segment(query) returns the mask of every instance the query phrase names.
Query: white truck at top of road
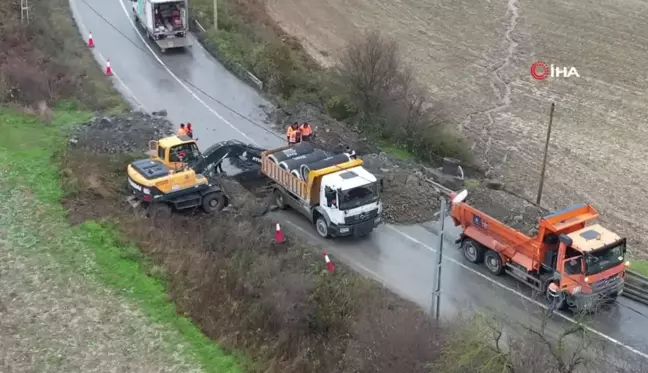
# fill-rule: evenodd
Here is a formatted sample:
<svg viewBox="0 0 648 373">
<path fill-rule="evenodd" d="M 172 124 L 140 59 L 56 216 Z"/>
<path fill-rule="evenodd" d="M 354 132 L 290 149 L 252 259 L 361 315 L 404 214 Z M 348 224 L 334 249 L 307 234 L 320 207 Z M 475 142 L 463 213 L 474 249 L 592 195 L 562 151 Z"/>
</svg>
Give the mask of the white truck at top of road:
<svg viewBox="0 0 648 373">
<path fill-rule="evenodd" d="M 149 38 L 155 41 L 155 42 L 163 53 L 168 49 L 188 47 L 192 44 L 188 36 L 189 30 L 188 0 L 131 0 L 134 17 L 135 22 L 145 30 Z"/>
<path fill-rule="evenodd" d="M 347 236 L 361 237 L 370 234 L 382 221 L 383 208 L 380 196 L 382 189 L 382 181 L 362 167 L 363 163 L 361 159 L 354 159 L 347 154 L 330 155 L 320 150 L 315 150 L 307 142 L 298 145 L 284 147 L 263 152 L 261 156 L 261 173 L 273 181 L 275 203 L 280 209 L 291 207 L 309 219 L 315 226 L 317 233 L 323 238 Z"/>
</svg>

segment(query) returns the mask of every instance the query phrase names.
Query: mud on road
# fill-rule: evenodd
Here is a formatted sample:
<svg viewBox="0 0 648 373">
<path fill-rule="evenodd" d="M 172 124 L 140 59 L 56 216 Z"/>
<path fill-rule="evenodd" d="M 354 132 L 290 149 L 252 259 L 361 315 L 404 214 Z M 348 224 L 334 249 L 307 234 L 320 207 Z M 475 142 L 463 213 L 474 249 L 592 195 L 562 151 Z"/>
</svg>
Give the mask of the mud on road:
<svg viewBox="0 0 648 373">
<path fill-rule="evenodd" d="M 310 53 L 323 63 L 332 63 L 336 52 L 351 37 L 367 29 L 379 29 L 396 38 L 404 53 L 434 97 L 449 110 L 452 121 L 475 142 L 476 155 L 493 174 L 502 177 L 528 197 L 535 198 L 550 101 L 557 103 L 543 204 L 553 210 L 575 203 L 591 202 L 601 210 L 603 223 L 629 237 L 631 246 L 644 250 L 647 246 L 648 226 L 640 223 L 648 213 L 648 166 L 644 144 L 648 141 L 645 109 L 647 80 L 643 72 L 648 49 L 648 3 L 635 0 L 613 1 L 559 1 L 539 2 L 520 0 L 475 2 L 466 0 L 431 2 L 416 0 L 393 2 L 362 0 L 351 3 L 339 0 L 305 1 L 288 0 L 268 3 L 269 12 L 287 32 L 302 40 Z M 552 78 L 536 81 L 529 74 L 530 65 L 539 60 L 560 67 L 575 67 L 581 78 Z"/>
</svg>

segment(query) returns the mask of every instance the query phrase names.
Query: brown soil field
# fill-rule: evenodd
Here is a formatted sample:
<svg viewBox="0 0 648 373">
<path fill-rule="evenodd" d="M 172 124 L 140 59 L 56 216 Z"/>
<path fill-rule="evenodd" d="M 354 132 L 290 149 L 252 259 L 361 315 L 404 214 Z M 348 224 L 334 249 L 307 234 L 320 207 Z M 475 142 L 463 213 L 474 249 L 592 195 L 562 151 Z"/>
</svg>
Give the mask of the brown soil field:
<svg viewBox="0 0 648 373">
<path fill-rule="evenodd" d="M 600 209 L 605 223 L 630 238 L 631 245 L 641 250 L 648 246 L 643 238 L 648 230 L 640 218 L 648 216 L 648 196 L 645 185 L 648 180 L 648 171 L 643 144 L 648 143 L 648 129 L 644 124 L 647 80 L 643 65 L 648 55 L 648 3 L 634 0 L 614 1 L 571 0 L 538 2 L 514 0 L 487 1 L 449 0 L 436 1 L 406 0 L 391 2 L 372 0 L 343 1 L 339 0 L 268 0 L 266 4 L 271 15 L 285 31 L 299 38 L 311 54 L 325 65 L 334 64 L 336 53 L 348 40 L 366 30 L 379 29 L 397 40 L 405 57 L 426 84 L 435 100 L 447 108 L 455 125 L 474 141 L 475 157 L 494 173 L 532 199 L 536 192 L 550 104 L 554 100 L 556 107 L 543 204 L 550 208 L 560 208 L 577 202 L 591 202 Z M 536 61 L 576 68 L 580 77 L 552 77 L 539 81 L 530 76 L 530 66 Z"/>
</svg>

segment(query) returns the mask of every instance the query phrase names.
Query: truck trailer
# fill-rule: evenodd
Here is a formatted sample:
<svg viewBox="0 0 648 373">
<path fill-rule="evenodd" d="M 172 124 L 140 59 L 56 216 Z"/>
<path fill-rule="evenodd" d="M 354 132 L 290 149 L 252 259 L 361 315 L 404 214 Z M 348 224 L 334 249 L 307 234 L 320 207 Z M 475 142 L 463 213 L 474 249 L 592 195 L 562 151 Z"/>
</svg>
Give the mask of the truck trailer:
<svg viewBox="0 0 648 373">
<path fill-rule="evenodd" d="M 494 275 L 507 274 L 526 284 L 539 293 L 544 293 L 550 305 L 558 309 L 569 309 L 581 312 L 593 312 L 604 303 L 614 302 L 623 291 L 626 263 L 624 259 L 626 251 L 626 239 L 598 224 L 587 225 L 600 215 L 593 206 L 583 203 L 553 213 L 538 219 L 538 234 L 532 238 L 464 202 L 468 192 L 464 191 L 451 197 L 450 215 L 455 225 L 462 227 L 462 233 L 457 241 L 465 259 L 473 263 L 482 263 Z"/>
<path fill-rule="evenodd" d="M 145 30 L 147 36 L 155 42 L 163 53 L 168 49 L 179 48 L 190 46 L 189 31 L 188 0 L 131 0 L 134 17 L 134 21 Z"/>
<path fill-rule="evenodd" d="M 315 225 L 317 233 L 323 238 L 346 236 L 365 236 L 372 232 L 382 221 L 383 206 L 380 197 L 382 183 L 372 174 L 362 167 L 363 163 L 360 159 L 345 158 L 343 162 L 338 163 L 342 158 L 337 155 L 298 167 L 301 171 L 282 168 L 279 161 L 301 156 L 298 147 L 288 146 L 263 152 L 261 160 L 261 172 L 271 180 L 276 205 L 282 209 L 292 207 Z"/>
</svg>

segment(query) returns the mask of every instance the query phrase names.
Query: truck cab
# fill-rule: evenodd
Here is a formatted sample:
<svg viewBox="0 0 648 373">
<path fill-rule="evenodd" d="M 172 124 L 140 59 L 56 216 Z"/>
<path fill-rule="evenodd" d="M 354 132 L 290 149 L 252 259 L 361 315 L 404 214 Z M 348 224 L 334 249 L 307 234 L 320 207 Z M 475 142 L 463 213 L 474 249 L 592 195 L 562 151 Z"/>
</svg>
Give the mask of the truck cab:
<svg viewBox="0 0 648 373">
<path fill-rule="evenodd" d="M 566 234 L 560 234 L 557 255 L 553 279 L 558 287 L 558 294 L 554 289 L 547 294 L 549 299 L 558 303 L 566 302 L 568 306 L 583 309 L 591 309 L 602 297 L 612 301 L 622 292 L 624 279 L 626 244 L 626 239 L 597 224 Z"/>
<path fill-rule="evenodd" d="M 352 234 L 358 223 L 364 223 L 373 227 L 381 222 L 382 204 L 380 200 L 380 190 L 379 183 L 375 176 L 362 167 L 352 168 L 321 176 L 320 194 L 321 208 L 329 220 L 328 235 L 341 236 Z M 323 227 L 317 227 L 319 235 L 324 234 Z"/>
</svg>

